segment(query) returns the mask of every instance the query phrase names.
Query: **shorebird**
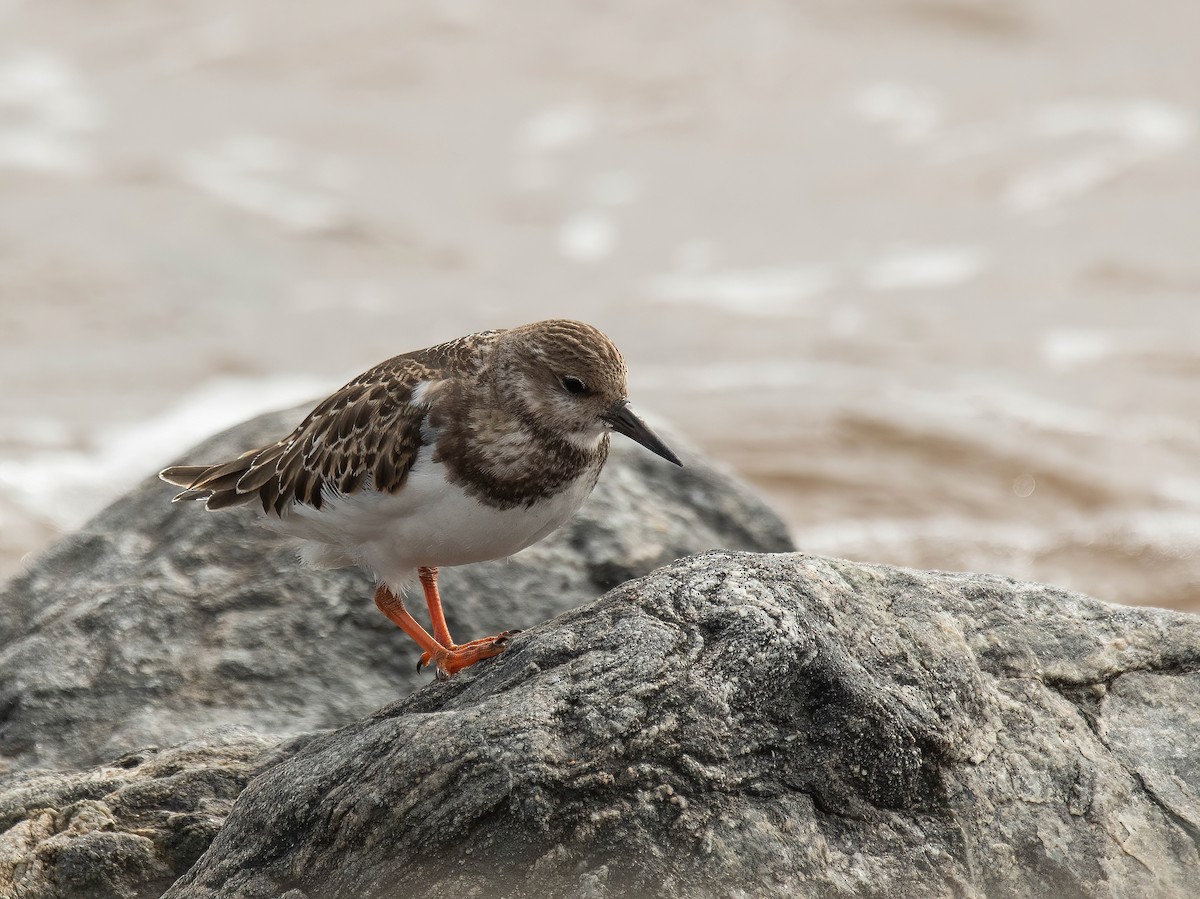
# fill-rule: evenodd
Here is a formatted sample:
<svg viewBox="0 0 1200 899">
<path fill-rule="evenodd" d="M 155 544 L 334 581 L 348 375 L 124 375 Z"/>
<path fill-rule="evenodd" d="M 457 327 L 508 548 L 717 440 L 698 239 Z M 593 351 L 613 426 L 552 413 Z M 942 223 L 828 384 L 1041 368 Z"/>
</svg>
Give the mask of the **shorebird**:
<svg viewBox="0 0 1200 899">
<path fill-rule="evenodd" d="M 607 456 L 610 432 L 615 430 L 676 465 L 683 464 L 628 405 L 625 362 L 614 344 L 597 328 L 577 321 L 549 320 L 503 330 L 489 330 L 389 359 L 366 371 L 324 400 L 285 438 L 220 464 L 175 466 L 161 471 L 160 478 L 184 489 L 173 501 L 199 500 L 213 511 L 256 501 L 268 527 L 297 540 L 301 561 L 318 568 L 360 566 L 374 575 L 376 606 L 422 648 L 417 670 L 431 663 L 440 679 L 503 652 L 515 630 L 457 645 L 450 637 L 437 584 L 439 568 L 507 557 L 546 537 L 574 514 L 594 488 Z M 405 607 L 404 594 L 419 581 L 428 605 L 432 634 Z"/>
</svg>

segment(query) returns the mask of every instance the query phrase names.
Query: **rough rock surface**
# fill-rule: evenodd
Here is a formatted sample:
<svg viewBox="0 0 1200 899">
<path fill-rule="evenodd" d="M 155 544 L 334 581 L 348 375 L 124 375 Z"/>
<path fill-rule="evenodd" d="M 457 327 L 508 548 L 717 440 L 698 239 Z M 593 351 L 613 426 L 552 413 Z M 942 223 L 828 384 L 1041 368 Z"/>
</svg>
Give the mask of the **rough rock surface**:
<svg viewBox="0 0 1200 899">
<path fill-rule="evenodd" d="M 311 742 L 249 785 L 205 856 L 166 895 L 172 899 L 617 896 L 939 896 L 1194 897 L 1200 868 L 1200 618 L 1165 611 L 1115 607 L 1057 589 L 980 575 L 926 573 L 792 555 L 718 553 L 683 560 L 521 636 L 507 654 Z"/>
<path fill-rule="evenodd" d="M 355 570 L 317 572 L 300 567 L 289 544 L 256 523 L 251 509 L 209 513 L 194 504 L 170 504 L 174 489 L 152 477 L 42 556 L 30 571 L 0 591 L 0 772 L 31 766 L 88 766 L 150 743 L 167 746 L 213 727 L 244 724 L 262 732 L 296 733 L 346 724 L 430 680 L 415 672 L 416 647 L 374 607 L 369 577 Z M 569 526 L 511 560 L 444 570 L 441 585 L 452 634 L 463 639 L 536 624 L 594 599 L 607 589 L 691 552 L 720 547 L 772 551 L 791 549 L 784 524 L 744 488 L 672 439 L 686 459 L 682 470 L 619 438 L 594 495 Z M 186 453 L 189 462 L 219 460 L 286 434 L 308 407 L 256 418 Z"/>
<path fill-rule="evenodd" d="M 150 748 L 123 756 L 102 767 L 79 773 L 42 772 L 9 776 L 0 792 L 0 896 L 27 899 L 149 899 L 160 896 L 207 848 L 239 793 L 254 774 L 288 756 L 303 740 L 279 747 L 275 739 L 233 731 L 162 750 Z"/>
</svg>

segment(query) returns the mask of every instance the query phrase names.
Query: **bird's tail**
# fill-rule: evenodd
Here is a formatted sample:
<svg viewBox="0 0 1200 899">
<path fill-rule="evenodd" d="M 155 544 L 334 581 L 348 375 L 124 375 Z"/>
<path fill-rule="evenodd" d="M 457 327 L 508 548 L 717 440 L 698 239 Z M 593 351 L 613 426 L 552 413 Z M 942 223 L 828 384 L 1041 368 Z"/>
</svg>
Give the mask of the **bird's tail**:
<svg viewBox="0 0 1200 899">
<path fill-rule="evenodd" d="M 262 449 L 254 449 L 228 462 L 212 465 L 190 465 L 169 467 L 158 473 L 161 480 L 186 489 L 173 498 L 173 502 L 192 500 L 204 501 L 209 511 L 244 504 L 257 497 L 254 490 L 238 490 L 238 483 L 254 465 L 256 458 L 262 453 Z"/>
</svg>

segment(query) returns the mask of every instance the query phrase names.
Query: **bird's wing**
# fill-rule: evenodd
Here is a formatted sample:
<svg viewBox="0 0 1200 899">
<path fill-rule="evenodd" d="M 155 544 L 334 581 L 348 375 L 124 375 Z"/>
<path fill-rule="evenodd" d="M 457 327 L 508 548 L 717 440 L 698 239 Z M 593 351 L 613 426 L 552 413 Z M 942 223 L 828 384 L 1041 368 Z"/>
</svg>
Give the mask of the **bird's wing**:
<svg viewBox="0 0 1200 899">
<path fill-rule="evenodd" d="M 300 503 L 319 508 L 330 493 L 353 494 L 367 484 L 378 491 L 395 492 L 402 487 L 422 445 L 421 425 L 429 406 L 413 397 L 419 385 L 441 379 L 443 371 L 427 353 L 390 359 L 355 379 L 320 403 L 291 434 L 275 444 L 253 450 L 229 462 L 210 466 L 179 466 L 162 471 L 160 478 L 186 488 L 175 500 L 204 500 L 210 511 L 258 500 L 265 511 L 280 514 L 289 504 Z"/>
</svg>

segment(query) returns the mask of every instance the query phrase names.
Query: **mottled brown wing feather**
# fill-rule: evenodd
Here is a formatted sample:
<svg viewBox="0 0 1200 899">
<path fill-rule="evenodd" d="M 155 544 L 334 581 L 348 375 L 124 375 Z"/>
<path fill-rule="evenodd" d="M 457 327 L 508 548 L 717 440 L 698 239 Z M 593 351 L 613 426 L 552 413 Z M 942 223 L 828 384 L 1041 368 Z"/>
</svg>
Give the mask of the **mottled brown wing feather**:
<svg viewBox="0 0 1200 899">
<path fill-rule="evenodd" d="M 380 491 L 395 492 L 402 487 L 421 447 L 421 426 L 427 407 L 412 403 L 413 390 L 423 382 L 440 379 L 441 372 L 417 357 L 396 357 L 365 373 L 319 404 L 292 433 L 278 443 L 247 452 L 236 459 L 211 466 L 178 466 L 162 471 L 162 479 L 186 488 L 175 500 L 205 500 L 210 511 L 258 500 L 265 511 L 280 514 L 289 504 L 300 503 L 319 508 L 330 493 L 353 494 L 368 485 Z"/>
<path fill-rule="evenodd" d="M 401 489 L 421 447 L 421 425 L 428 407 L 412 402 L 413 392 L 421 383 L 476 373 L 483 364 L 487 349 L 503 332 L 485 331 L 423 350 L 394 357 L 364 373 L 318 405 L 292 433 L 279 442 L 245 453 L 234 460 L 210 466 L 177 466 L 164 470 L 159 477 L 184 489 L 173 501 L 203 500 L 211 511 L 258 500 L 265 511 L 279 514 L 293 502 L 319 507 L 330 492 L 351 494 L 368 486 L 391 493 Z"/>
</svg>

